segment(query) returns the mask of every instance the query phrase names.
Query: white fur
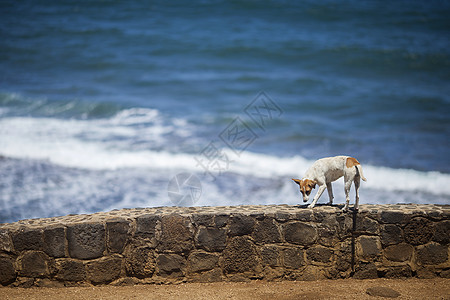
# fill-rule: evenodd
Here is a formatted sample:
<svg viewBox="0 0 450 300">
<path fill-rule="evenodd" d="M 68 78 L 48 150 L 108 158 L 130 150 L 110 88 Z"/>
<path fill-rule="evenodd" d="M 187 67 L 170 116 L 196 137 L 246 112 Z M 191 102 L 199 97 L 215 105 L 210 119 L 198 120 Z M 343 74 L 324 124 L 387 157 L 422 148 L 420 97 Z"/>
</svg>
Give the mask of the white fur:
<svg viewBox="0 0 450 300">
<path fill-rule="evenodd" d="M 355 210 L 357 210 L 359 205 L 359 194 L 360 178 L 366 181 L 366 179 L 363 174 L 361 165 L 357 164 L 349 168 L 346 165 L 348 158 L 353 159 L 348 156 L 338 156 L 334 157 L 330 157 L 317 160 L 306 172 L 304 178 L 315 181 L 319 187 L 317 193 L 308 208 L 313 208 L 326 188 L 328 189 L 329 199 L 329 204 L 333 204 L 333 195 L 331 182 L 332 182 L 344 176 L 345 189 L 346 203 L 343 209 L 345 212 L 348 208 L 349 204 L 349 192 L 353 181 L 354 183 L 356 191 Z M 305 203 L 309 199 L 308 195 L 304 195 L 304 199 Z"/>
</svg>

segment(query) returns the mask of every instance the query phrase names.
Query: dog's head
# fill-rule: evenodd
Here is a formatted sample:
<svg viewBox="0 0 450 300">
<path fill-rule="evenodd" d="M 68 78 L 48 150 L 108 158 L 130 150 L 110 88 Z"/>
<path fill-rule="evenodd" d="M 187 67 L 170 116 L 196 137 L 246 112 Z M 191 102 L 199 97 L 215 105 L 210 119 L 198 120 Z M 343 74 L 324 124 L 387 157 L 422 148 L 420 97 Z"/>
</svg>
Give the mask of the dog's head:
<svg viewBox="0 0 450 300">
<path fill-rule="evenodd" d="M 293 181 L 299 185 L 300 191 L 302 193 L 303 197 L 303 201 L 306 202 L 309 200 L 309 196 L 312 190 L 313 189 L 314 189 L 317 182 L 313 180 L 306 179 L 302 180 L 296 179 L 292 179 Z"/>
</svg>

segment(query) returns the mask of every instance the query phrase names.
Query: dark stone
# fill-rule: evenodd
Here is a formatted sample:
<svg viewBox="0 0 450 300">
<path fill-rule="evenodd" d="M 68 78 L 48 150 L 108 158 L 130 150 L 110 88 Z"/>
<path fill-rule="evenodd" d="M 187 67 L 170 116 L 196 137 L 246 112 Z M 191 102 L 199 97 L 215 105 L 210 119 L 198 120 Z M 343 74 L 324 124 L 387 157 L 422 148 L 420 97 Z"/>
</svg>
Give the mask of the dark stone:
<svg viewBox="0 0 450 300">
<path fill-rule="evenodd" d="M 5 285 L 7 285 L 15 281 L 16 277 L 16 272 L 14 266 L 13 260 L 11 258 L 7 257 L 1 257 L 0 255 L 0 284 Z"/>
<path fill-rule="evenodd" d="M 136 247 L 138 248 L 133 248 L 127 251 L 125 258 L 125 268 L 128 276 L 140 278 L 147 278 L 151 277 L 154 273 L 155 269 L 155 260 L 154 253 L 153 249 L 146 247 Z"/>
<path fill-rule="evenodd" d="M 305 246 L 313 244 L 318 238 L 317 230 L 314 226 L 310 225 L 300 222 L 294 222 L 288 223 L 283 225 L 282 230 L 286 241 L 290 243 L 303 245 Z"/>
<path fill-rule="evenodd" d="M 52 228 L 46 228 L 44 231 L 44 251 L 50 256 L 55 258 L 64 257 L 66 256 L 66 250 L 65 227 L 54 227 Z"/>
<path fill-rule="evenodd" d="M 399 211 L 382 211 L 381 214 L 381 222 L 386 223 L 396 224 L 400 224 L 404 219 L 404 213 Z"/>
<path fill-rule="evenodd" d="M 308 222 L 312 221 L 313 217 L 312 211 L 310 210 L 302 210 L 304 211 L 297 212 L 295 216 L 295 219 L 299 221 Z"/>
<path fill-rule="evenodd" d="M 266 244 L 267 243 L 277 243 L 281 242 L 281 236 L 278 228 L 274 219 L 267 217 L 262 220 L 257 222 L 254 228 L 254 230 L 252 236 L 254 239 L 256 243 Z"/>
<path fill-rule="evenodd" d="M 283 265 L 287 268 L 297 269 L 305 265 L 304 255 L 304 251 L 298 248 L 288 247 L 290 248 L 284 248 L 282 252 L 282 255 Z"/>
<path fill-rule="evenodd" d="M 433 236 L 434 232 L 434 227 L 432 222 L 427 219 L 420 217 L 412 219 L 404 229 L 405 239 L 408 243 L 415 245 L 425 244 L 429 242 Z"/>
<path fill-rule="evenodd" d="M 437 265 L 446 262 L 448 258 L 448 252 L 447 245 L 442 245 L 433 243 L 422 246 L 417 247 L 417 260 L 419 264 L 424 265 Z"/>
<path fill-rule="evenodd" d="M 353 278 L 358 279 L 373 279 L 378 278 L 378 274 L 376 266 L 372 263 L 365 263 L 361 264 L 360 264 L 355 271 L 355 273 L 353 276 Z"/>
<path fill-rule="evenodd" d="M 275 267 L 280 265 L 279 260 L 279 251 L 277 246 L 263 246 L 261 250 L 261 256 L 262 262 L 264 265 L 268 265 L 272 267 Z"/>
<path fill-rule="evenodd" d="M 226 229 L 213 228 L 207 227 L 200 227 L 195 238 L 196 247 L 204 249 L 211 252 L 221 251 L 225 249 L 226 243 Z"/>
<path fill-rule="evenodd" d="M 358 215 L 357 218 L 356 227 L 356 231 L 359 232 L 363 232 L 367 233 L 376 234 L 378 230 L 378 223 L 370 218 L 366 217 L 362 217 Z"/>
<path fill-rule="evenodd" d="M 366 293 L 371 296 L 375 297 L 394 298 L 399 297 L 401 294 L 398 292 L 390 288 L 386 287 L 380 287 L 376 286 L 378 287 L 371 287 L 366 290 Z"/>
<path fill-rule="evenodd" d="M 394 267 L 389 267 L 386 271 L 384 275 L 384 277 L 389 278 L 407 278 L 412 277 L 412 271 L 410 267 L 411 266 L 405 265 L 407 266 L 401 266 L 397 267 L 393 266 Z"/>
<path fill-rule="evenodd" d="M 231 217 L 231 218 L 229 222 L 229 235 L 232 236 L 238 236 L 251 234 L 253 230 L 253 228 L 255 224 L 255 220 L 251 217 L 246 215 L 240 214 L 236 214 Z"/>
<path fill-rule="evenodd" d="M 49 267 L 50 261 L 49 263 L 49 258 L 44 252 L 40 251 L 27 251 L 22 256 L 18 258 L 19 268 L 19 275 L 26 277 L 44 277 L 50 275 Z"/>
<path fill-rule="evenodd" d="M 381 246 L 379 242 L 379 238 L 378 237 L 366 236 L 362 236 L 357 239 L 357 248 L 359 257 L 360 257 L 367 260 L 372 260 L 374 259 L 380 254 Z"/>
<path fill-rule="evenodd" d="M 159 220 L 160 220 L 160 216 L 147 214 L 148 215 L 143 215 L 136 218 L 136 229 L 135 234 L 137 235 L 141 235 L 150 237 L 154 237 L 156 229 L 156 226 Z"/>
<path fill-rule="evenodd" d="M 229 219 L 229 215 L 215 215 L 214 221 L 216 226 L 216 227 L 220 228 L 226 225 Z"/>
<path fill-rule="evenodd" d="M 180 277 L 184 276 L 184 272 L 186 264 L 185 260 L 182 256 L 175 254 L 161 254 L 157 257 L 156 261 L 159 271 L 159 275 L 164 276 L 176 277 Z"/>
<path fill-rule="evenodd" d="M 166 215 L 161 218 L 161 228 L 162 232 L 160 242 L 157 248 L 160 251 L 164 251 L 183 252 L 191 250 L 193 247 L 193 235 L 190 229 L 191 225 L 189 218 L 181 216 L 182 215 L 173 214 L 171 215 Z"/>
<path fill-rule="evenodd" d="M 189 271 L 192 272 L 200 272 L 209 270 L 213 269 L 217 266 L 219 259 L 218 255 L 210 253 L 204 252 L 194 252 L 189 255 L 188 261 Z"/>
<path fill-rule="evenodd" d="M 105 249 L 105 232 L 104 225 L 99 223 L 81 223 L 73 225 L 67 227 L 67 232 L 68 248 L 70 257 L 74 258 L 83 259 L 93 259 L 102 256 Z"/>
<path fill-rule="evenodd" d="M 445 278 L 446 278 L 450 279 L 450 269 L 446 269 L 448 270 L 444 270 L 440 273 L 440 277 Z"/>
<path fill-rule="evenodd" d="M 61 259 L 56 262 L 56 270 L 57 268 L 56 278 L 60 280 L 69 281 L 82 281 L 86 280 L 86 271 L 85 266 L 83 262 L 71 259 Z"/>
<path fill-rule="evenodd" d="M 106 223 L 107 240 L 108 250 L 112 253 L 122 253 L 122 252 L 127 241 L 129 236 L 128 234 L 130 227 L 128 221 L 124 220 L 119 220 L 115 221 L 110 221 Z"/>
<path fill-rule="evenodd" d="M 192 216 L 192 220 L 195 225 L 198 226 L 215 226 L 214 218 L 214 214 L 193 214 Z"/>
<path fill-rule="evenodd" d="M 333 255 L 333 251 L 331 249 L 323 247 L 317 246 L 309 248 L 306 252 L 308 259 L 309 259 L 315 262 L 325 263 L 329 263 L 331 260 Z"/>
<path fill-rule="evenodd" d="M 391 224 L 387 224 L 382 226 L 380 234 L 381 236 L 381 243 L 385 246 L 393 244 L 397 244 L 402 242 L 404 241 L 402 231 L 398 226 Z"/>
<path fill-rule="evenodd" d="M 26 250 L 37 250 L 35 251 L 43 250 L 44 243 L 43 239 L 42 230 L 40 229 L 33 229 L 23 228 L 18 231 L 12 233 L 12 240 L 14 247 L 14 251 L 20 252 Z"/>
<path fill-rule="evenodd" d="M 261 268 L 260 263 L 258 259 L 256 248 L 252 242 L 248 237 L 243 236 L 239 236 L 230 240 L 227 245 L 223 253 L 223 268 L 226 273 L 240 273 L 249 271 L 252 272 L 258 272 Z"/>
<path fill-rule="evenodd" d="M 402 244 L 392 245 L 388 247 L 384 250 L 384 254 L 387 259 L 391 261 L 398 262 L 402 262 L 410 260 L 411 257 L 413 252 L 413 246 L 410 245 L 405 243 L 400 243 Z"/>
<path fill-rule="evenodd" d="M 88 280 L 95 284 L 105 284 L 110 282 L 120 277 L 121 272 L 122 268 L 122 259 L 118 257 L 104 257 L 97 260 L 87 263 L 87 270 Z"/>
<path fill-rule="evenodd" d="M 450 220 L 447 220 L 439 222 L 435 225 L 435 230 L 433 238 L 433 240 L 442 244 L 449 244 L 450 242 Z"/>
</svg>

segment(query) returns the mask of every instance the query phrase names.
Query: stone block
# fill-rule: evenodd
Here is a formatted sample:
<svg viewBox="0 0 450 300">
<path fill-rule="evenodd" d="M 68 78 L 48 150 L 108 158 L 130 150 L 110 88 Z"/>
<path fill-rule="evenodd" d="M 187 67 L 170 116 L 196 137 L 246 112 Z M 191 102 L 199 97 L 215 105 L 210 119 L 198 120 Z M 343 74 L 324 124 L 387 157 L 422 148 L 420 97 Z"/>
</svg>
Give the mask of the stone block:
<svg viewBox="0 0 450 300">
<path fill-rule="evenodd" d="M 402 242 L 404 241 L 402 229 L 398 226 L 393 224 L 386 224 L 381 227 L 381 234 L 380 232 L 381 239 L 381 243 L 385 246 L 393 244 L 397 244 Z"/>
<path fill-rule="evenodd" d="M 177 254 L 161 254 L 156 258 L 156 263 L 158 267 L 159 272 L 157 273 L 161 276 L 168 277 L 183 277 L 185 272 L 186 267 L 186 263 L 185 259 L 181 256 Z"/>
<path fill-rule="evenodd" d="M 405 216 L 403 212 L 399 211 L 394 211 L 384 210 L 386 211 L 382 211 L 380 217 L 381 222 L 386 223 L 395 224 L 399 224 L 403 222 L 405 218 Z"/>
<path fill-rule="evenodd" d="M 421 265 L 438 265 L 446 262 L 448 258 L 448 249 L 447 245 L 442 245 L 435 243 L 430 243 L 430 244 L 419 246 L 417 248 L 417 256 L 416 254 L 417 263 Z"/>
<path fill-rule="evenodd" d="M 190 219 L 176 214 L 166 215 L 161 218 L 161 237 L 157 249 L 160 251 L 167 251 L 179 253 L 188 251 L 193 249 L 193 236 Z"/>
<path fill-rule="evenodd" d="M 230 218 L 229 223 L 228 234 L 231 236 L 236 236 L 247 235 L 251 234 L 256 221 L 251 217 L 246 215 L 240 214 L 235 214 Z"/>
<path fill-rule="evenodd" d="M 409 243 L 413 245 L 419 245 L 428 243 L 432 239 L 434 232 L 434 226 L 432 222 L 425 218 L 419 217 L 413 219 L 408 223 L 404 229 L 405 240 Z"/>
<path fill-rule="evenodd" d="M 263 264 L 268 266 L 275 267 L 280 266 L 280 262 L 279 260 L 280 254 L 279 247 L 275 246 L 265 246 L 260 249 L 261 254 L 261 259 Z"/>
<path fill-rule="evenodd" d="M 143 215 L 136 218 L 136 230 L 134 234 L 152 238 L 156 236 L 155 235 L 157 225 L 161 218 L 157 215 L 145 214 L 147 215 Z"/>
<path fill-rule="evenodd" d="M 275 220 L 272 218 L 266 217 L 262 220 L 257 222 L 254 228 L 252 235 L 256 243 L 261 244 L 273 243 L 277 243 L 281 242 L 281 235 Z"/>
<path fill-rule="evenodd" d="M 222 263 L 224 272 L 228 274 L 231 273 L 236 273 L 251 272 L 258 273 L 262 270 L 260 261 L 257 254 L 256 248 L 252 241 L 248 237 L 242 236 L 238 236 L 231 239 L 228 243 L 222 254 L 223 259 Z"/>
<path fill-rule="evenodd" d="M 13 247 L 11 237 L 10 239 L 9 231 L 5 229 L 0 229 L 0 251 L 8 252 L 12 252 L 13 251 Z"/>
<path fill-rule="evenodd" d="M 230 216 L 226 214 L 216 214 L 214 218 L 215 226 L 219 228 L 224 227 L 228 223 Z"/>
<path fill-rule="evenodd" d="M 17 231 L 12 233 L 12 240 L 15 252 L 20 252 L 26 250 L 34 250 L 38 251 L 43 250 L 44 243 L 43 238 L 42 229 L 36 229 L 22 228 Z"/>
<path fill-rule="evenodd" d="M 370 236 L 362 236 L 357 238 L 356 243 L 356 249 L 358 256 L 359 257 L 364 260 L 371 261 L 375 259 L 380 255 L 381 247 L 380 239 L 378 237 Z"/>
<path fill-rule="evenodd" d="M 103 257 L 93 261 L 91 261 L 86 264 L 87 272 L 87 276 L 88 280 L 95 284 L 105 284 L 113 281 L 119 278 L 121 274 L 122 266 L 122 259 L 118 257 Z"/>
<path fill-rule="evenodd" d="M 384 254 L 387 259 L 391 261 L 398 262 L 403 262 L 408 261 L 411 259 L 414 247 L 409 244 L 403 243 L 398 244 L 389 246 L 384 250 Z"/>
<path fill-rule="evenodd" d="M 407 278 L 412 277 L 412 271 L 409 265 L 405 265 L 405 266 L 394 266 L 387 268 L 384 274 L 384 277 L 387 278 Z"/>
<path fill-rule="evenodd" d="M 53 269 L 51 263 L 50 258 L 44 252 L 40 251 L 27 251 L 19 257 L 18 256 L 19 275 L 25 277 L 46 277 L 50 275 L 50 271 Z"/>
<path fill-rule="evenodd" d="M 373 279 L 378 278 L 378 272 L 376 266 L 372 263 L 362 263 L 356 268 L 355 273 L 353 276 L 354 279 Z"/>
<path fill-rule="evenodd" d="M 211 214 L 194 214 L 191 216 L 192 220 L 192 221 L 197 227 L 200 226 L 207 226 L 214 227 L 215 225 L 214 218 L 215 218 L 214 214 L 210 213 Z"/>
<path fill-rule="evenodd" d="M 56 276 L 55 274 L 56 279 L 66 281 L 83 281 L 87 278 L 86 274 L 86 269 L 84 263 L 80 261 L 72 259 L 58 259 L 56 262 Z"/>
<path fill-rule="evenodd" d="M 317 241 L 318 235 L 316 227 L 302 222 L 290 222 L 292 223 L 283 224 L 282 229 L 283 234 L 286 241 L 293 244 L 297 244 L 305 246 L 311 245 Z"/>
<path fill-rule="evenodd" d="M 134 247 L 126 250 L 125 259 L 125 267 L 127 275 L 130 276 L 140 278 L 149 278 L 154 274 L 156 263 L 155 259 L 154 250 L 148 247 Z"/>
<path fill-rule="evenodd" d="M 356 222 L 356 230 L 357 232 L 361 232 L 373 234 L 377 234 L 378 232 L 378 222 L 375 221 L 368 217 L 359 216 L 358 214 Z"/>
<path fill-rule="evenodd" d="M 217 268 L 212 270 L 211 270 L 198 274 L 191 274 L 191 276 L 189 276 L 189 282 L 210 283 L 215 282 L 219 282 L 223 281 L 222 272 L 221 268 Z"/>
<path fill-rule="evenodd" d="M 371 296 L 373 297 L 392 298 L 396 298 L 400 296 L 401 294 L 398 292 L 390 288 L 386 287 L 383 287 L 378 286 L 374 287 L 371 287 L 366 290 L 366 293 Z"/>
<path fill-rule="evenodd" d="M 107 244 L 108 249 L 110 253 L 122 253 L 127 242 L 129 237 L 130 223 L 126 220 L 116 220 L 114 221 L 110 221 L 106 222 Z"/>
<path fill-rule="evenodd" d="M 10 257 L 4 256 L 0 256 L 0 284 L 5 285 L 7 285 L 15 281 L 16 277 L 16 271 L 14 267 L 14 262 Z"/>
<path fill-rule="evenodd" d="M 442 244 L 449 244 L 450 242 L 450 220 L 443 220 L 445 221 L 441 221 L 436 224 L 435 225 L 435 231 L 433 236 L 433 240 Z"/>
<path fill-rule="evenodd" d="M 287 268 L 294 269 L 298 269 L 303 266 L 305 265 L 304 252 L 303 250 L 296 247 L 287 247 L 282 250 L 282 256 L 283 266 Z"/>
<path fill-rule="evenodd" d="M 313 217 L 313 215 L 312 210 L 303 210 L 301 211 L 296 213 L 295 216 L 295 220 L 301 221 L 304 222 L 308 222 L 312 221 Z"/>
<path fill-rule="evenodd" d="M 195 238 L 195 242 L 196 246 L 210 252 L 223 251 L 221 250 L 225 249 L 227 236 L 226 235 L 226 229 L 222 228 L 209 227 L 205 227 L 201 226 L 198 230 Z"/>
<path fill-rule="evenodd" d="M 309 261 L 317 262 L 322 263 L 330 263 L 332 259 L 333 255 L 333 250 L 330 249 L 325 247 L 318 246 L 314 246 L 306 250 L 307 257 Z"/>
<path fill-rule="evenodd" d="M 78 224 L 67 226 L 67 232 L 68 248 L 70 257 L 74 258 L 83 259 L 94 259 L 102 256 L 105 249 L 105 229 L 103 224 L 97 223 L 82 223 Z"/>
<path fill-rule="evenodd" d="M 210 270 L 216 268 L 217 265 L 219 260 L 219 256 L 216 254 L 198 251 L 191 253 L 188 258 L 188 268 L 189 272 L 193 272 L 193 273 L 205 271 Z"/>
<path fill-rule="evenodd" d="M 66 248 L 65 227 L 51 227 L 44 229 L 43 235 L 44 233 L 44 251 L 51 257 L 58 258 L 66 256 Z"/>
</svg>

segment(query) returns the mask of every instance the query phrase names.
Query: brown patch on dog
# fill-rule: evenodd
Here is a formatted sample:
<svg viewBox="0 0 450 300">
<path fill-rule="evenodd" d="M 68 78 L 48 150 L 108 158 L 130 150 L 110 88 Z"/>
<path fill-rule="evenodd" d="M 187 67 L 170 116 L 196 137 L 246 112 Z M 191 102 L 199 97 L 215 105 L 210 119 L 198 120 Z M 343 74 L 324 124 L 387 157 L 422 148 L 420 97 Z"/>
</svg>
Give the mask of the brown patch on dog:
<svg viewBox="0 0 450 300">
<path fill-rule="evenodd" d="M 357 159 L 356 159 L 352 157 L 348 157 L 346 161 L 346 167 L 349 168 L 356 166 L 356 165 L 360 165 L 360 164 Z"/>
</svg>

